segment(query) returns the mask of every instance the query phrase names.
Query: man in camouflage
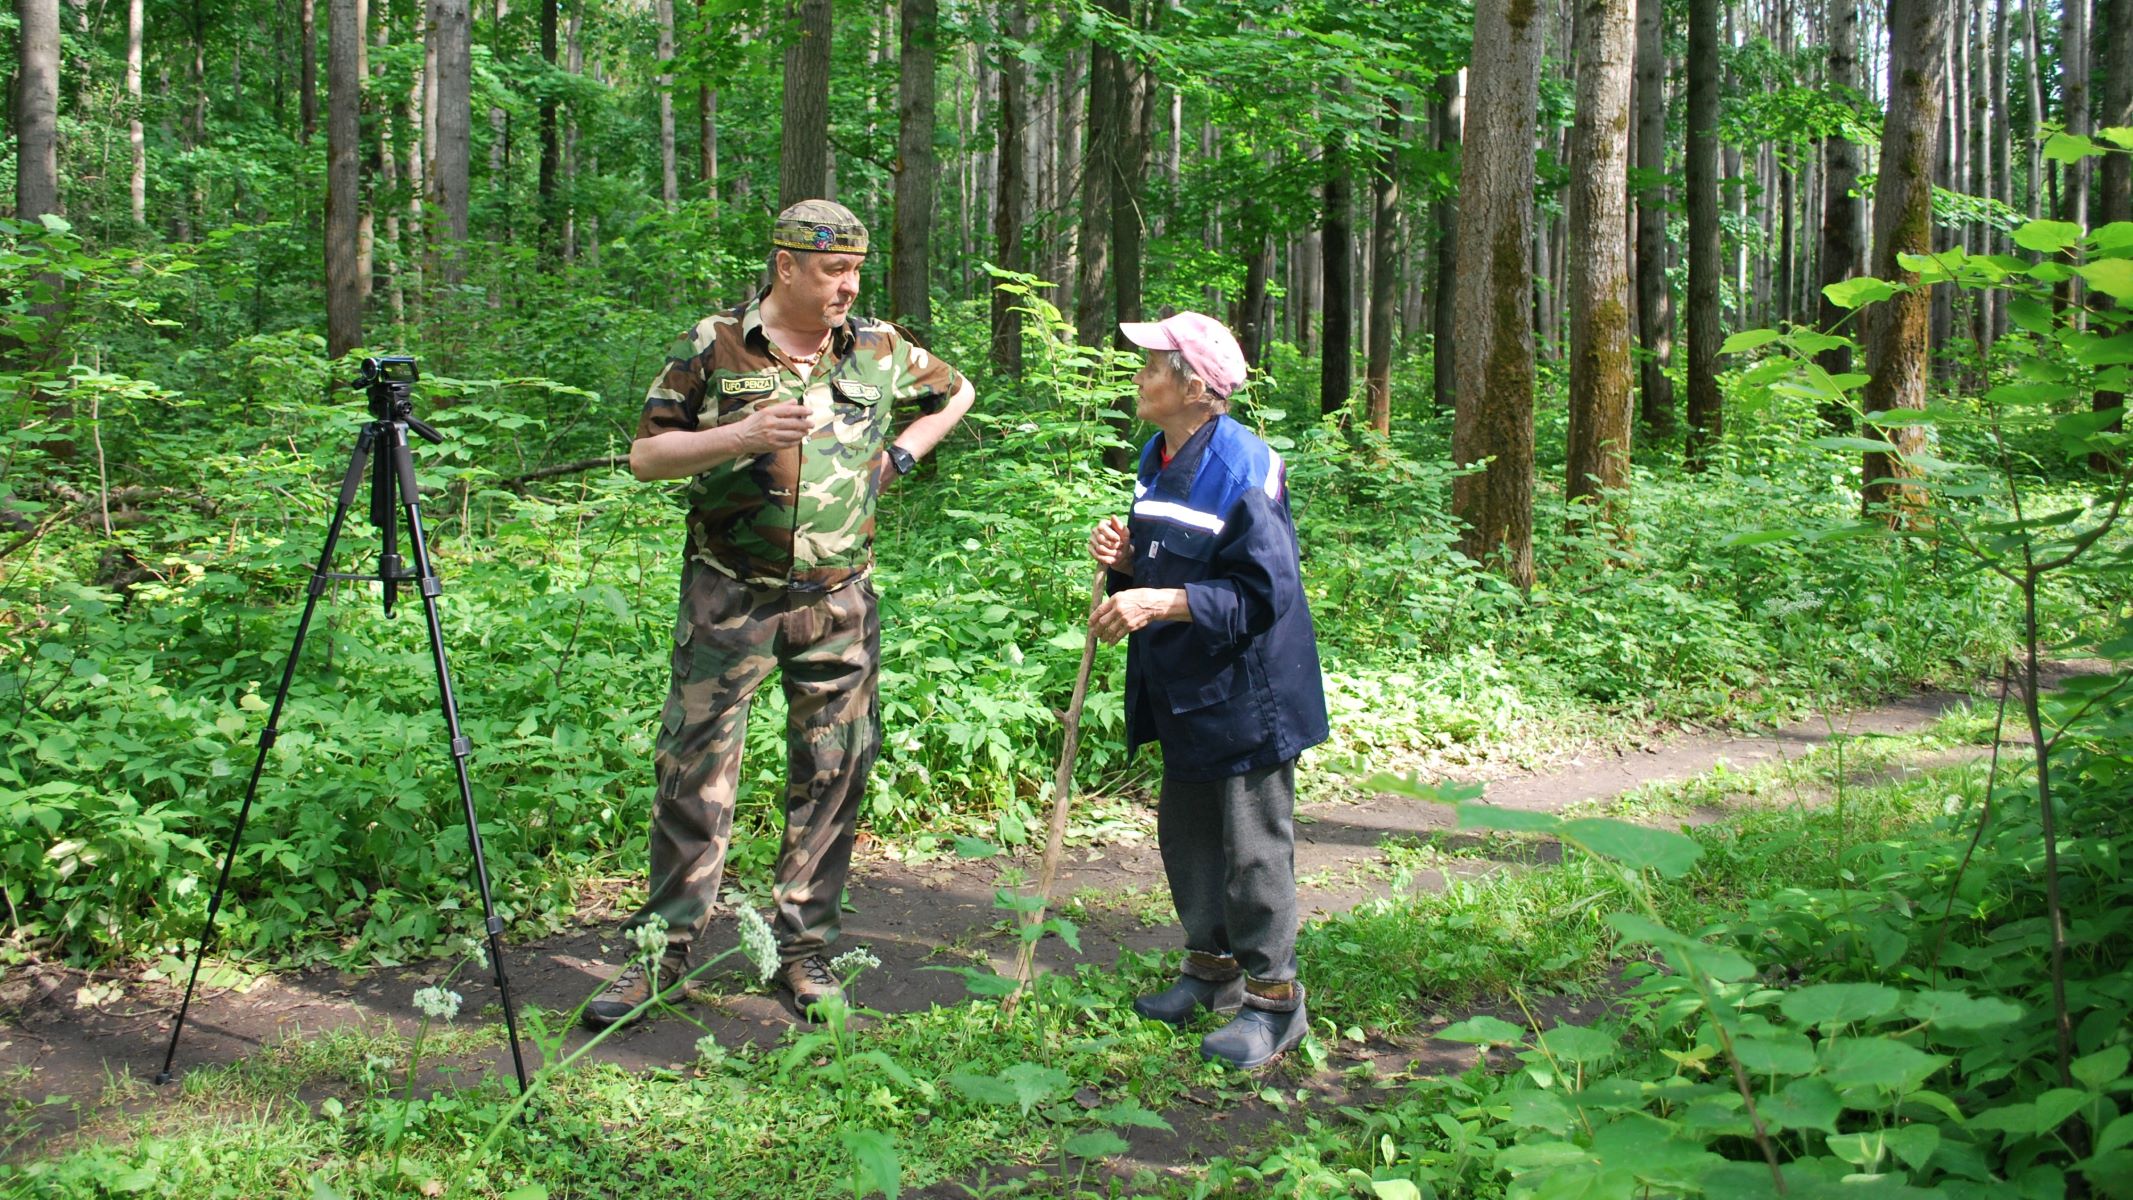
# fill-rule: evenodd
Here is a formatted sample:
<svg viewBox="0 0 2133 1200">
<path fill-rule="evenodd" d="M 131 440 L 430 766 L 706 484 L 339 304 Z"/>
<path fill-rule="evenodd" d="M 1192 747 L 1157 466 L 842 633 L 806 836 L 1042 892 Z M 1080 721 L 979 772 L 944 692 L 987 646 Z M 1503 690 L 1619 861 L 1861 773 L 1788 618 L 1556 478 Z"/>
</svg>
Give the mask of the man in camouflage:
<svg viewBox="0 0 2133 1200">
<path fill-rule="evenodd" d="M 957 424 L 974 399 L 970 383 L 895 327 L 850 315 L 869 238 L 863 225 L 843 206 L 815 199 L 787 208 L 773 226 L 770 285 L 743 306 L 704 319 L 677 343 L 647 396 L 629 458 L 638 480 L 687 479 L 688 532 L 670 687 L 655 748 L 656 799 L 650 840 L 650 895 L 624 931 L 662 919 L 669 941 L 656 978 L 633 964 L 585 1008 L 595 1028 L 615 1023 L 688 968 L 688 955 L 716 902 L 729 838 L 750 699 L 775 668 L 788 703 L 786 825 L 772 893 L 781 964 L 777 977 L 801 1013 L 838 989 L 821 952 L 835 936 L 865 782 L 881 741 L 877 693 L 879 628 L 870 572 L 877 496 Z M 922 411 L 891 439 L 892 404 L 915 403 Z"/>
</svg>

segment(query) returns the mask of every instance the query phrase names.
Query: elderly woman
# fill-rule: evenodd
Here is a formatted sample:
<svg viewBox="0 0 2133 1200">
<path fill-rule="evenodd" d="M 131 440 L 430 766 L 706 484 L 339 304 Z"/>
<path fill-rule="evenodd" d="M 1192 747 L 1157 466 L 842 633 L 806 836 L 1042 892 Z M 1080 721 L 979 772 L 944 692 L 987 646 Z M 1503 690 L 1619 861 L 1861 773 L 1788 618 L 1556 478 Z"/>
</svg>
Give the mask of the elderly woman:
<svg viewBox="0 0 2133 1200">
<path fill-rule="evenodd" d="M 1309 1025 L 1295 952 L 1297 925 L 1292 816 L 1297 758 L 1328 735 L 1328 723 L 1314 633 L 1299 575 L 1299 557 L 1280 455 L 1227 414 L 1229 396 L 1246 375 L 1243 355 L 1227 328 L 1205 315 L 1185 311 L 1158 322 L 1121 324 L 1123 335 L 1149 353 L 1136 377 L 1139 416 L 1159 429 L 1141 454 L 1130 521 L 1107 518 L 1091 533 L 1089 551 L 1109 571 L 1108 594 L 1093 616 L 1095 631 L 1106 643 L 1129 638 L 1125 695 L 1129 751 L 1152 740 L 1162 745 L 1164 764 L 1158 811 L 1159 846 L 1188 951 L 1175 986 L 1133 1004 L 1142 1016 L 1182 1026 L 1201 1008 L 1238 1015 L 1202 1040 L 1202 1058 L 1250 1070 L 1300 1043 Z"/>
</svg>

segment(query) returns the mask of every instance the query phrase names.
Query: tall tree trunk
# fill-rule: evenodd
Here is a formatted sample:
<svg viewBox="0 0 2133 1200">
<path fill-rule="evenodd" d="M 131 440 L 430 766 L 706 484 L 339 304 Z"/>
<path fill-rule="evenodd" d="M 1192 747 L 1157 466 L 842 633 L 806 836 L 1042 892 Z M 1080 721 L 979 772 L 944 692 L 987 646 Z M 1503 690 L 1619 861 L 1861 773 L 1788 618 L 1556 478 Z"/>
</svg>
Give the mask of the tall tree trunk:
<svg viewBox="0 0 2133 1200">
<path fill-rule="evenodd" d="M 142 82 L 144 27 L 144 0 L 129 0 L 125 84 L 129 114 L 128 135 L 130 158 L 129 193 L 131 220 L 136 227 L 146 227 L 146 172 Z M 311 41 L 307 38 L 307 50 Z"/>
<path fill-rule="evenodd" d="M 1080 165 L 1080 216 L 1074 289 L 1074 320 L 1078 343 L 1087 346 L 1103 345 L 1111 340 L 1109 272 L 1112 156 L 1116 154 L 1124 123 L 1123 72 L 1117 53 L 1097 41 L 1090 48 L 1083 161 Z"/>
<path fill-rule="evenodd" d="M 1344 424 L 1353 381 L 1353 270 L 1351 172 L 1347 137 L 1337 132 L 1325 146 L 1321 254 L 1323 286 L 1320 399 L 1321 414 L 1341 413 Z"/>
<path fill-rule="evenodd" d="M 888 286 L 891 317 L 915 325 L 922 340 L 930 334 L 930 259 L 935 181 L 934 150 L 937 7 L 935 0 L 901 0 L 897 159 L 894 177 L 894 216 Z"/>
<path fill-rule="evenodd" d="M 1381 434 L 1390 433 L 1390 395 L 1393 331 L 1396 320 L 1397 244 L 1400 197 L 1397 146 L 1401 132 L 1401 114 L 1397 102 L 1390 102 L 1379 126 L 1386 149 L 1379 155 L 1373 182 L 1373 217 L 1370 247 L 1370 300 L 1366 338 L 1366 391 L 1370 424 Z"/>
<path fill-rule="evenodd" d="M 471 32 L 468 0 L 433 0 L 438 68 L 437 74 L 436 151 L 430 174 L 431 199 L 443 216 L 445 244 L 439 261 L 445 283 L 454 285 L 464 280 L 468 233 L 472 118 L 471 111 Z"/>
<path fill-rule="evenodd" d="M 1722 436 L 1722 400 L 1717 383 L 1717 359 L 1721 338 L 1719 272 L 1723 269 L 1718 207 L 1718 75 L 1719 57 L 1717 0 L 1690 0 L 1687 105 L 1688 139 L 1685 167 L 1688 214 L 1687 381 L 1688 465 L 1697 470 Z"/>
<path fill-rule="evenodd" d="M 33 223 L 42 215 L 59 211 L 58 139 L 57 118 L 60 74 L 60 24 L 58 0 L 16 0 L 19 31 L 16 88 L 13 98 L 17 156 L 15 209 L 17 219 Z"/>
<path fill-rule="evenodd" d="M 1248 216 L 1246 228 L 1259 231 L 1247 235 L 1252 239 L 1246 243 L 1250 248 L 1243 296 L 1240 302 L 1240 320 L 1241 346 L 1248 365 L 1256 367 L 1261 364 L 1270 335 L 1270 293 L 1268 284 L 1275 265 L 1273 239 Z"/>
<path fill-rule="evenodd" d="M 1153 78 L 1143 65 L 1120 58 L 1119 74 L 1119 119 L 1116 148 L 1110 159 L 1111 274 L 1113 283 L 1114 315 L 1115 321 L 1140 321 L 1143 317 L 1142 293 L 1143 203 L 1151 150 L 1150 126 L 1154 89 Z"/>
<path fill-rule="evenodd" d="M 2026 41 L 2026 83 L 2028 92 L 2030 121 L 2029 136 L 2030 152 L 2026 155 L 2028 167 L 2028 191 L 2026 212 L 2033 218 L 2041 216 L 2045 210 L 2043 195 L 2042 157 L 2037 151 L 2044 140 L 2047 115 L 2045 111 L 2042 86 L 2042 40 L 2036 9 L 2038 0 L 2025 0 L 2024 7 Z"/>
<path fill-rule="evenodd" d="M 576 106 L 573 102 L 563 115 L 563 121 L 560 170 L 564 197 L 559 215 L 561 223 L 560 250 L 563 263 L 575 263 L 577 256 L 578 228 L 575 182 L 577 175 L 577 154 L 579 131 Z M 565 31 L 565 70 L 573 76 L 583 74 L 583 57 L 581 37 L 583 0 L 578 1 L 567 21 Z"/>
<path fill-rule="evenodd" d="M 1639 341 L 1644 353 L 1640 366 L 1640 417 L 1650 430 L 1663 434 L 1671 431 L 1675 417 L 1672 381 L 1666 371 L 1671 360 L 1673 331 L 1672 289 L 1666 274 L 1667 249 L 1666 170 L 1666 61 L 1661 0 L 1636 0 L 1636 164 L 1645 185 L 1639 194 L 1636 209 L 1637 314 Z"/>
<path fill-rule="evenodd" d="M 357 55 L 364 36 L 356 0 L 328 0 L 327 197 L 325 220 L 325 255 L 328 355 L 336 359 L 362 343 L 362 299 L 357 267 L 357 222 L 360 199 L 359 151 L 360 135 L 359 109 L 362 78 Z"/>
<path fill-rule="evenodd" d="M 315 0 L 300 0 L 300 66 L 299 85 L 300 141 L 307 147 L 316 132 L 317 120 L 317 100 L 316 23 Z M 137 7 L 140 0 L 133 0 L 133 4 Z"/>
<path fill-rule="evenodd" d="M 1859 147 L 1842 134 L 1833 134 L 1825 140 L 1825 196 L 1821 222 L 1820 281 L 1825 288 L 1857 274 L 1863 255 L 1860 236 L 1862 223 L 1861 203 L 1855 192 L 1860 172 Z M 1829 69 L 1831 86 L 1845 102 L 1862 102 L 1858 44 L 1859 0 L 1831 0 L 1829 15 Z M 1824 351 L 1816 361 L 1833 376 L 1852 370 L 1852 349 L 1847 345 Z M 1817 324 L 1825 332 L 1836 332 L 1848 313 L 1823 295 L 1818 299 Z M 1830 404 L 1823 409 L 1824 420 L 1839 429 L 1850 427 L 1849 411 L 1840 404 Z"/>
<path fill-rule="evenodd" d="M 698 89 L 697 111 L 698 121 L 699 180 L 705 199 L 715 202 L 718 198 L 718 177 L 717 90 L 701 84 Z"/>
<path fill-rule="evenodd" d="M 2059 55 L 2061 74 L 2061 117 L 2066 133 L 2083 137 L 2092 132 L 2090 93 L 2089 0 L 2060 0 L 2061 15 Z M 2086 227 L 2088 214 L 2088 159 L 2082 158 L 2062 166 L 2061 219 Z M 2070 280 L 2061 287 L 2071 291 L 2076 285 Z"/>
<path fill-rule="evenodd" d="M 1455 464 L 1475 469 L 1454 481 L 1454 513 L 1468 524 L 1460 548 L 1471 558 L 1497 567 L 1521 590 L 1532 586 L 1533 401 L 1535 375 L 1529 269 L 1535 190 L 1534 144 L 1543 28 L 1535 6 L 1515 0 L 1477 0 L 1458 218 L 1460 267 L 1456 284 L 1457 409 L 1452 446 Z"/>
<path fill-rule="evenodd" d="M 656 84 L 658 95 L 659 142 L 661 173 L 661 202 L 670 212 L 679 204 L 679 192 L 676 141 L 676 123 L 673 99 L 674 78 L 671 67 L 675 54 L 673 0 L 654 0 L 655 58 L 658 65 Z"/>
<path fill-rule="evenodd" d="M 543 90 L 537 109 L 537 134 L 539 145 L 536 202 L 538 221 L 538 249 L 543 257 L 552 260 L 559 254 L 561 242 L 557 190 L 561 151 L 559 135 L 557 102 L 551 88 Z M 539 49 L 543 62 L 552 70 L 558 63 L 559 0 L 539 0 Z"/>
<path fill-rule="evenodd" d="M 1634 49 L 1634 23 L 1630 8 L 1617 0 L 1576 0 L 1576 103 L 1569 162 L 1568 238 L 1579 250 L 1569 262 L 1570 368 L 1567 449 L 1567 495 L 1572 499 L 1606 497 L 1609 522 L 1620 532 L 1626 519 L 1616 500 L 1628 486 L 1632 411 L 1627 248 L 1621 233 L 1626 219 L 1629 106 Z"/>
<path fill-rule="evenodd" d="M 1946 80 L 1942 72 L 1950 30 L 1950 0 L 1892 0 L 1890 10 L 1890 95 L 1880 146 L 1878 179 L 1875 184 L 1872 275 L 1893 282 L 1916 283 L 1917 275 L 1903 268 L 1898 256 L 1926 254 L 1932 245 L 1932 181 Z M 1866 348 L 1868 379 L 1862 399 L 1866 413 L 1925 408 L 1928 369 L 1930 298 L 1925 291 L 1908 290 L 1880 303 L 1869 325 Z M 1891 454 L 1870 451 L 1864 455 L 1863 510 L 1899 522 L 1922 506 L 1920 494 L 1902 483 L 1916 472 Z M 1923 449 L 1923 429 L 1915 424 L 1885 428 L 1883 435 L 1907 454 Z"/>
<path fill-rule="evenodd" d="M 1458 225 L 1458 191 L 1450 188 L 1432 208 L 1437 234 L 1432 307 L 1433 399 L 1439 408 L 1449 410 L 1456 408 L 1457 376 L 1455 355 Z M 1436 88 L 1436 148 L 1440 153 L 1460 153 L 1465 104 L 1464 87 L 1466 71 L 1460 70 L 1439 75 Z"/>
<path fill-rule="evenodd" d="M 829 190 L 828 121 L 832 0 L 790 0 L 787 17 L 795 23 L 784 58 L 779 204 L 781 209 L 805 199 L 824 198 Z"/>
<path fill-rule="evenodd" d="M 1001 54 L 993 241 L 996 265 L 1007 271 L 1025 271 L 1022 231 L 1028 186 L 1027 173 L 1028 69 L 1011 47 Z M 1019 301 L 994 287 L 990 293 L 991 362 L 998 371 L 1009 378 L 1020 378 L 1022 371 L 1021 313 L 1014 311 Z M 1026 16 L 1019 2 L 1008 8 L 1004 16 L 1007 36 L 1017 44 L 1028 37 Z"/>
</svg>

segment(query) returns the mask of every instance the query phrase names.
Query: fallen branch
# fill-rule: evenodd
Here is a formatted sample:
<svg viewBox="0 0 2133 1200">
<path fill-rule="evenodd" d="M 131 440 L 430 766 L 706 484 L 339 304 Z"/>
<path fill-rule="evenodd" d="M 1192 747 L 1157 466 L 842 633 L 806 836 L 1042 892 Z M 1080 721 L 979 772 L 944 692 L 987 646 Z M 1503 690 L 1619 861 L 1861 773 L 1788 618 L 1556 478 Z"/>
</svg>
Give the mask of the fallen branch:
<svg viewBox="0 0 2133 1200">
<path fill-rule="evenodd" d="M 623 466 L 628 463 L 628 455 L 608 455 L 543 467 L 503 481 L 503 486 L 515 491 L 523 490 L 524 486 L 532 482 L 596 469 Z"/>
</svg>

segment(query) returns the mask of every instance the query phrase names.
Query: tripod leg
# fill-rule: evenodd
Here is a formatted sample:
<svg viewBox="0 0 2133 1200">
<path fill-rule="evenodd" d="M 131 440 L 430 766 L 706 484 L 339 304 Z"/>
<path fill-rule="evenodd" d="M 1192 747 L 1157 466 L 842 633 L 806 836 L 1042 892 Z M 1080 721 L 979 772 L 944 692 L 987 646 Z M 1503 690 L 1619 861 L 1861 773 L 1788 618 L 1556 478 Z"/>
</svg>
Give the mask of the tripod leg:
<svg viewBox="0 0 2133 1200">
<path fill-rule="evenodd" d="M 422 598 L 443 713 L 450 737 L 453 761 L 485 923 L 489 959 L 502 1003 L 514 1068 L 522 1095 L 529 1086 L 520 1046 L 514 1007 L 503 962 L 501 935 L 504 924 L 495 911 L 466 763 L 472 742 L 462 734 L 451 684 L 437 602 L 442 588 L 430 565 L 419 508 L 419 490 L 404 426 L 392 423 L 389 448 L 404 508 L 419 592 Z"/>
<path fill-rule="evenodd" d="M 337 542 L 377 436 L 376 425 L 366 425 L 358 435 L 318 560 L 308 586 L 306 600 L 259 745 L 258 751 L 222 863 L 179 1011 L 173 1023 L 165 1060 L 154 1081 L 159 1084 L 170 1082 L 174 1058 L 202 963 L 215 935 L 215 925 L 262 774 L 266 755 L 276 741 L 279 721 L 313 614 L 328 582 L 327 577 Z"/>
</svg>

